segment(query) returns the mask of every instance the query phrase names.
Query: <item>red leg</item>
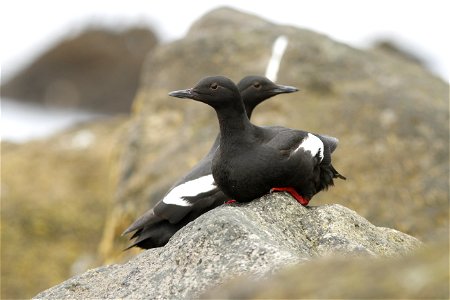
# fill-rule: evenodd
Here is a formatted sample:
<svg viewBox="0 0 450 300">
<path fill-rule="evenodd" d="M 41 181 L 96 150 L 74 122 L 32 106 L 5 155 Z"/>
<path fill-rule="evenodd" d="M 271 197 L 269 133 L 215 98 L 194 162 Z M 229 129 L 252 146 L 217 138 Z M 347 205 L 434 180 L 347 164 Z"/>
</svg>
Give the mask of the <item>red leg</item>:
<svg viewBox="0 0 450 300">
<path fill-rule="evenodd" d="M 229 204 L 236 203 L 236 200 L 231 199 L 231 200 L 226 201 L 225 204 Z"/>
<path fill-rule="evenodd" d="M 309 201 L 309 199 L 303 197 L 299 194 L 297 192 L 294 188 L 290 187 L 275 187 L 270 190 L 270 192 L 280 191 L 284 191 L 287 192 L 298 201 L 301 205 L 306 206 L 308 205 Z"/>
</svg>

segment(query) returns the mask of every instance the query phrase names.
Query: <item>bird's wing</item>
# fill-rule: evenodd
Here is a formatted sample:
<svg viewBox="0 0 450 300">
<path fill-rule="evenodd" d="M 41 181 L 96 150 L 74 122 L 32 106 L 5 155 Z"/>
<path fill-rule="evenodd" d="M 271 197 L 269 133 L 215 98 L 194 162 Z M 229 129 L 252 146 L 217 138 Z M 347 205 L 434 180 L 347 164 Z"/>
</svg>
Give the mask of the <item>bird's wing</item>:
<svg viewBox="0 0 450 300">
<path fill-rule="evenodd" d="M 279 150 L 283 154 L 289 155 L 293 153 L 301 142 L 303 141 L 306 135 L 305 132 L 300 131 L 282 127 L 265 127 L 266 130 L 265 135 L 266 140 L 264 144 L 268 147 Z"/>
<path fill-rule="evenodd" d="M 266 136 L 271 136 L 270 140 L 266 144 L 266 146 L 277 149 L 281 155 L 289 159 L 293 158 L 308 157 L 304 155 L 310 155 L 310 157 L 315 158 L 317 163 L 320 163 L 324 157 L 324 144 L 320 138 L 314 134 L 305 131 L 289 129 L 287 128 L 274 127 L 270 129 L 271 134 L 266 134 Z"/>
<path fill-rule="evenodd" d="M 129 249 L 136 246 L 144 249 L 148 249 L 165 245 L 169 240 L 182 226 L 177 224 L 171 224 L 167 221 L 163 221 L 150 226 L 146 226 L 136 231 L 130 239 L 135 239 L 125 250 Z"/>
<path fill-rule="evenodd" d="M 322 141 L 325 145 L 330 151 L 330 153 L 333 153 L 337 147 L 339 142 L 340 141 L 336 138 L 331 136 L 320 134 L 316 134 Z"/>
<path fill-rule="evenodd" d="M 131 232 L 142 229 L 143 227 L 152 225 L 159 222 L 163 219 L 158 216 L 154 214 L 154 209 L 149 209 L 145 214 L 140 217 L 127 228 L 121 235 L 125 235 Z"/>
<path fill-rule="evenodd" d="M 331 164 L 331 154 L 334 152 L 338 145 L 339 140 L 337 138 L 330 136 L 319 134 L 315 134 L 322 142 L 324 144 L 324 148 L 323 155 L 324 155 L 323 159 L 321 163 L 326 165 Z"/>
<path fill-rule="evenodd" d="M 149 226 L 162 220 L 166 220 L 173 224 L 177 223 L 192 211 L 193 207 L 202 204 L 195 203 L 198 201 L 218 192 L 218 188 L 214 181 L 212 175 L 206 175 L 180 184 L 172 188 L 152 209 L 148 211 L 131 225 L 125 232 L 125 234 L 143 227 L 144 226 Z"/>
</svg>

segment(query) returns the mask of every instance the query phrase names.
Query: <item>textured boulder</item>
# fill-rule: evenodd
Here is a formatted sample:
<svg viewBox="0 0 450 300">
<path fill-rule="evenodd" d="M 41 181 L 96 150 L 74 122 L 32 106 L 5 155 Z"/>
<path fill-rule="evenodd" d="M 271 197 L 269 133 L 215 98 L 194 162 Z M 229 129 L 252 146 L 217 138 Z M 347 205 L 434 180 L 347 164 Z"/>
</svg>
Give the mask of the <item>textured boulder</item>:
<svg viewBox="0 0 450 300">
<path fill-rule="evenodd" d="M 417 239 L 392 229 L 376 227 L 354 212 L 340 205 L 330 205 L 314 207 L 303 207 L 287 194 L 277 193 L 268 195 L 247 204 L 237 205 L 225 205 L 205 214 L 179 231 L 165 247 L 148 250 L 122 265 L 117 264 L 94 269 L 68 280 L 53 288 L 38 294 L 36 298 L 47 299 L 130 298 L 134 299 L 179 298 L 196 298 L 202 293 L 239 275 L 247 275 L 253 278 L 263 278 L 287 266 L 337 254 L 361 257 L 392 257 L 405 255 L 412 252 L 421 244 Z"/>
<path fill-rule="evenodd" d="M 146 55 L 157 43 L 157 38 L 150 30 L 142 28 L 131 28 L 122 32 L 116 32 L 111 30 L 96 28 L 90 28 L 76 36 L 64 40 L 40 56 L 30 65 L 2 86 L 2 97 L 14 98 L 20 100 L 37 102 L 52 106 L 84 109 L 107 113 L 129 112 L 139 83 L 141 68 Z"/>
<path fill-rule="evenodd" d="M 357 211 L 366 218 L 379 225 L 395 228 L 426 240 L 437 227 L 445 227 L 448 219 L 448 202 L 448 134 L 448 85 L 416 63 L 382 51 L 356 49 L 305 29 L 276 25 L 257 17 L 226 8 L 212 11 L 198 20 L 183 39 L 155 47 L 146 61 L 141 86 L 135 101 L 129 132 L 124 140 L 120 164 L 120 177 L 115 204 L 106 227 L 101 252 L 106 261 L 115 261 L 128 241 L 119 234 L 140 215 L 161 198 L 175 180 L 186 172 L 208 151 L 217 131 L 216 115 L 204 104 L 168 97 L 168 91 L 191 87 L 205 75 L 224 74 L 236 81 L 249 74 L 264 74 L 274 40 L 281 35 L 286 36 L 289 42 L 281 63 L 277 83 L 299 86 L 301 92 L 280 96 L 266 102 L 255 110 L 253 120 L 259 125 L 281 125 L 336 136 L 341 140 L 334 157 L 334 164 L 348 179 L 314 198 L 312 205 L 338 203 Z"/>
<path fill-rule="evenodd" d="M 212 299 L 348 299 L 449 299 L 449 280 L 448 231 L 446 236 L 442 236 L 438 242 L 424 247 L 412 255 L 406 257 L 383 259 L 366 259 L 342 257 L 328 257 L 324 259 L 318 259 L 286 268 L 273 276 L 257 280 L 248 276 L 243 276 L 230 281 L 202 295 L 201 298 Z"/>
</svg>

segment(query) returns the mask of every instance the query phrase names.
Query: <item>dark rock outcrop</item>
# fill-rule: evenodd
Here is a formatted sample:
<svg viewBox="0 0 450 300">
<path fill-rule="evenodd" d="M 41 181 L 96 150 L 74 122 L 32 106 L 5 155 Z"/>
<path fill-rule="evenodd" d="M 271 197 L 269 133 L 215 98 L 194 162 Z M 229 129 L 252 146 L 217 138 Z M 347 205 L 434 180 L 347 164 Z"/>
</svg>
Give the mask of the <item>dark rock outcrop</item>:
<svg viewBox="0 0 450 300">
<path fill-rule="evenodd" d="M 83 109 L 106 113 L 129 112 L 133 98 L 139 85 L 142 64 L 147 54 L 157 43 L 157 39 L 154 33 L 147 29 L 141 28 L 131 28 L 122 32 L 115 32 L 110 30 L 91 28 L 81 33 L 75 37 L 64 40 L 36 59 L 31 65 L 20 72 L 2 86 L 2 96 L 16 99 L 41 103 L 51 106 Z"/>
<path fill-rule="evenodd" d="M 284 267 L 338 254 L 355 257 L 395 257 L 409 254 L 422 244 L 416 239 L 393 229 L 376 227 L 354 212 L 340 205 L 330 205 L 315 207 L 303 207 L 287 194 L 275 193 L 242 205 L 225 205 L 203 215 L 179 231 L 165 247 L 148 250 L 122 265 L 117 264 L 94 269 L 39 294 L 34 298 L 41 299 L 82 299 L 103 298 L 157 299 L 196 298 L 202 293 L 239 275 L 247 275 L 253 278 L 260 278 L 273 274 Z"/>
<path fill-rule="evenodd" d="M 449 128 L 448 85 L 418 64 L 380 51 L 355 49 L 324 36 L 304 29 L 276 25 L 254 16 L 226 8 L 212 11 L 198 20 L 183 39 L 156 47 L 149 56 L 144 67 L 142 84 L 135 101 L 132 121 L 120 162 L 121 174 L 114 208 L 110 215 L 102 245 L 102 254 L 107 260 L 123 254 L 119 251 L 126 246 L 128 240 L 119 237 L 120 233 L 140 215 L 161 198 L 175 180 L 182 175 L 207 152 L 217 132 L 216 116 L 209 107 L 194 102 L 171 98 L 167 95 L 169 91 L 193 86 L 199 79 L 207 75 L 220 74 L 226 75 L 236 81 L 248 74 L 264 74 L 272 49 L 272 44 L 278 36 L 285 35 L 289 42 L 281 63 L 277 82 L 299 87 L 301 92 L 272 99 L 256 109 L 253 119 L 257 125 L 279 125 L 332 135 L 341 140 L 334 156 L 335 166 L 349 178 L 326 193 L 321 193 L 314 198 L 312 204 L 339 203 L 358 211 L 361 215 L 375 223 L 394 228 L 426 240 L 436 228 L 447 226 L 448 210 L 448 186 Z"/>
</svg>

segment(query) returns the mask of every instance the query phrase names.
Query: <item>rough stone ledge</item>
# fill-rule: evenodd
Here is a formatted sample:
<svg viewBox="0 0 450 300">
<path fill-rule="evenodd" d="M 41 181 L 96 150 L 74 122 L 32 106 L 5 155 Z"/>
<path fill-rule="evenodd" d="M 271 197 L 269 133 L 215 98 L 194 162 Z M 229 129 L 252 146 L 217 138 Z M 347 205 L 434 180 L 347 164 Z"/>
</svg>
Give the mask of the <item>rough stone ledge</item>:
<svg viewBox="0 0 450 300">
<path fill-rule="evenodd" d="M 285 267 L 323 256 L 338 255 L 381 257 L 391 257 L 405 255 L 418 247 L 421 243 L 413 237 L 392 229 L 375 226 L 353 211 L 340 205 L 331 205 L 303 207 L 286 193 L 274 193 L 246 204 L 225 205 L 203 215 L 178 232 L 165 247 L 145 251 L 126 263 L 106 266 L 87 271 L 37 295 L 35 299 L 104 298 L 195 298 L 210 289 L 240 275 L 246 275 L 256 278 L 266 277 Z"/>
</svg>

